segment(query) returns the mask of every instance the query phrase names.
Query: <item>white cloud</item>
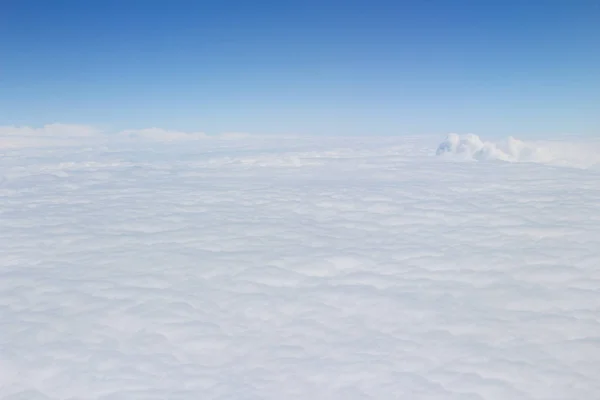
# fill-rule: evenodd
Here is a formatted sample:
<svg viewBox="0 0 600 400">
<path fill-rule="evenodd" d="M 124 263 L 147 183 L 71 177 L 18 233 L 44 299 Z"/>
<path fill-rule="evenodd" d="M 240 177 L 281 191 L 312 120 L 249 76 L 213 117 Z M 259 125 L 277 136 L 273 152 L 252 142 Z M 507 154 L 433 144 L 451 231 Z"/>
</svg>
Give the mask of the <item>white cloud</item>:
<svg viewBox="0 0 600 400">
<path fill-rule="evenodd" d="M 131 139 L 157 141 L 169 141 L 192 140 L 206 139 L 208 136 L 201 132 L 193 132 L 189 133 L 180 131 L 167 130 L 159 128 L 146 128 L 148 129 L 130 130 L 126 130 L 119 132 L 119 135 Z"/>
<path fill-rule="evenodd" d="M 96 129 L 90 126 L 85 125 L 57 124 L 48 124 L 39 128 L 34 128 L 26 126 L 0 126 L 0 148 L 36 147 L 41 146 L 56 146 L 86 143 L 101 133 Z"/>
<path fill-rule="evenodd" d="M 600 163 L 600 145 L 596 143 L 585 142 L 581 143 L 557 142 L 546 141 L 526 142 L 510 137 L 504 142 L 494 142 L 482 141 L 477 135 L 471 134 L 460 136 L 456 134 L 450 134 L 438 147 L 436 154 L 440 156 L 453 156 L 468 160 L 497 160 L 511 162 L 529 162 L 578 167 L 589 167 Z"/>
<path fill-rule="evenodd" d="M 54 124 L 48 124 L 40 128 L 34 128 L 26 126 L 0 126 L 0 136 L 14 136 L 37 137 L 89 137 L 99 133 L 95 128 L 85 125 L 61 124 L 56 123 Z"/>
<path fill-rule="evenodd" d="M 202 132 L 188 132 L 158 128 L 129 129 L 114 133 L 104 132 L 91 126 L 84 125 L 62 124 L 49 124 L 39 128 L 35 128 L 27 126 L 0 126 L 0 148 L 44 147 L 55 146 L 61 147 L 84 146 L 102 143 L 113 143 L 121 141 L 134 142 L 165 142 L 194 141 L 211 139 L 216 140 L 235 140 L 247 138 L 251 136 L 243 133 L 225 133 L 217 135 L 208 135 Z"/>
<path fill-rule="evenodd" d="M 600 217 L 597 176 L 589 171 L 523 163 L 507 168 L 497 163 L 447 163 L 432 155 L 430 138 L 342 139 L 305 138 L 238 141 L 205 140 L 202 146 L 102 146 L 86 149 L 57 148 L 50 152 L 13 150 L 10 157 L 0 157 L 0 398 L 5 399 L 153 399 L 244 398 L 271 399 L 594 399 L 599 398 L 600 348 L 597 343 L 600 302 Z M 524 152 L 518 146 L 501 151 L 519 160 Z M 481 148 L 473 137 L 463 146 Z"/>
</svg>

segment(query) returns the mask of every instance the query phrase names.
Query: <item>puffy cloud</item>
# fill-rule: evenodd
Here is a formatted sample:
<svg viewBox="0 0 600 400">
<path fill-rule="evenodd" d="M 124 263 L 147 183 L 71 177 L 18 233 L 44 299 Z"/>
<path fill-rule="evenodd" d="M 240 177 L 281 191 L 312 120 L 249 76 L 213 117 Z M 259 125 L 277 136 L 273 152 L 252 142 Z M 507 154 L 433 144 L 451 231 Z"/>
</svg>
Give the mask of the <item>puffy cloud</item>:
<svg viewBox="0 0 600 400">
<path fill-rule="evenodd" d="M 509 162 L 528 162 L 578 167 L 589 167 L 600 163 L 600 144 L 588 141 L 584 143 L 570 142 L 556 142 L 548 141 L 527 142 L 511 137 L 502 142 L 494 142 L 484 141 L 478 136 L 473 134 L 461 135 L 451 133 L 439 145 L 436 152 L 438 156 L 448 156 L 466 160 L 482 161 L 487 160 L 497 160 Z"/>
<path fill-rule="evenodd" d="M 449 134 L 445 140 L 438 146 L 437 153 L 439 155 L 447 153 L 462 155 L 468 158 L 479 160 L 491 159 L 507 161 L 532 161 L 538 159 L 543 155 L 541 149 L 530 146 L 523 142 L 510 136 L 505 143 L 484 142 L 477 135 L 469 134 L 462 136 L 455 134 Z"/>
</svg>

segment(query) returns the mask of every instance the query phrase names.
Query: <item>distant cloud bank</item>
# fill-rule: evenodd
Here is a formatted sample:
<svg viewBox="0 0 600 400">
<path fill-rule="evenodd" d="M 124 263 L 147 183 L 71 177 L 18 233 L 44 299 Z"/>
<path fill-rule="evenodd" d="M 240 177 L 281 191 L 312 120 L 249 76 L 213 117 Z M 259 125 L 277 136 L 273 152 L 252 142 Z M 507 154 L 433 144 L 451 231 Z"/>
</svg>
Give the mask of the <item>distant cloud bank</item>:
<svg viewBox="0 0 600 400">
<path fill-rule="evenodd" d="M 479 136 L 472 134 L 462 135 L 452 134 L 448 135 L 444 141 L 439 144 L 436 152 L 437 156 L 450 157 L 456 159 L 481 161 L 490 160 L 496 160 L 508 162 L 528 162 L 586 168 L 600 164 L 600 144 L 596 142 L 561 142 L 546 141 L 526 142 L 510 137 L 505 141 L 501 142 L 483 141 Z"/>
<path fill-rule="evenodd" d="M 219 140 L 238 140 L 250 137 L 256 139 L 261 138 L 277 142 L 288 136 L 251 135 L 244 133 L 224 133 L 217 135 L 209 135 L 203 132 L 189 132 L 159 128 L 129 129 L 116 132 L 109 132 L 87 125 L 53 123 L 38 128 L 27 126 L 0 126 L 0 149 L 10 149 L 44 147 L 64 147 L 89 146 L 111 144 L 121 144 L 183 142 L 197 142 Z M 524 141 L 511 137 L 499 142 L 485 141 L 475 134 L 459 135 L 451 132 L 437 147 L 436 155 L 450 160 L 481 161 L 526 162 L 580 168 L 588 168 L 600 165 L 600 141 L 592 138 L 553 140 Z M 431 147 L 423 141 L 423 150 L 431 152 Z M 327 139 L 318 137 L 319 142 Z"/>
<path fill-rule="evenodd" d="M 0 148 L 44 147 L 49 146 L 72 146 L 85 145 L 110 141 L 134 141 L 157 142 L 187 141 L 213 139 L 235 139 L 244 138 L 249 135 L 242 133 L 225 133 L 214 136 L 208 135 L 202 132 L 186 132 L 159 128 L 133 129 L 125 130 L 114 133 L 104 132 L 91 126 L 86 125 L 64 124 L 57 123 L 45 125 L 39 128 L 35 128 L 27 126 L 0 126 Z"/>
</svg>

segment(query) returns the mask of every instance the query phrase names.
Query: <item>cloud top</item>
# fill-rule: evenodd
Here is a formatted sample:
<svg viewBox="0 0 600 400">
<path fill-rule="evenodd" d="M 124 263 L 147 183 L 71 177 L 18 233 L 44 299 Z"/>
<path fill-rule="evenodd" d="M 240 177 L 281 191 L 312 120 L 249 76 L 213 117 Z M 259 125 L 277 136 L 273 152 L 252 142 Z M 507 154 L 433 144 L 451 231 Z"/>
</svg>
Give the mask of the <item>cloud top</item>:
<svg viewBox="0 0 600 400">
<path fill-rule="evenodd" d="M 510 137 L 503 143 L 483 142 L 478 135 L 470 134 L 462 136 L 455 134 L 449 134 L 445 140 L 438 146 L 437 152 L 438 156 L 447 153 L 458 155 L 477 160 L 483 160 L 522 161 L 534 161 L 542 159 L 545 155 L 543 150 L 530 145 L 520 140 Z"/>
<path fill-rule="evenodd" d="M 437 156 L 450 157 L 456 159 L 480 161 L 495 160 L 510 162 L 527 162 L 587 168 L 595 165 L 600 164 L 600 146 L 595 143 L 580 143 L 544 141 L 538 142 L 527 142 L 511 137 L 502 142 L 494 142 L 484 141 L 478 136 L 473 134 L 461 135 L 452 133 L 448 135 L 444 141 L 440 143 L 436 151 Z"/>
</svg>

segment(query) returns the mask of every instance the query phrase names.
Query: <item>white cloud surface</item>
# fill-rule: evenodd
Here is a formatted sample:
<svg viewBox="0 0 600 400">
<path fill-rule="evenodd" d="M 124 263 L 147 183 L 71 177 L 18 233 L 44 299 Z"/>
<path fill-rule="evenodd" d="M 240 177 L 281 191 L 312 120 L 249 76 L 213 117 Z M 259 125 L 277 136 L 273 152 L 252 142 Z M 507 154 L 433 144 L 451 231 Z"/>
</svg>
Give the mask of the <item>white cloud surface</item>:
<svg viewBox="0 0 600 400">
<path fill-rule="evenodd" d="M 359 139 L 208 141 L 202 146 L 104 146 L 85 148 L 4 148 L 0 166 L 0 399 L 462 399 L 600 399 L 600 319 L 600 194 L 597 169 L 558 168 L 540 163 L 449 162 L 437 156 L 429 139 Z M 485 152 L 473 136 L 463 142 L 451 136 L 448 153 L 468 155 L 471 159 L 521 161 L 526 157 L 521 145 L 501 150 L 488 144 Z"/>
</svg>

